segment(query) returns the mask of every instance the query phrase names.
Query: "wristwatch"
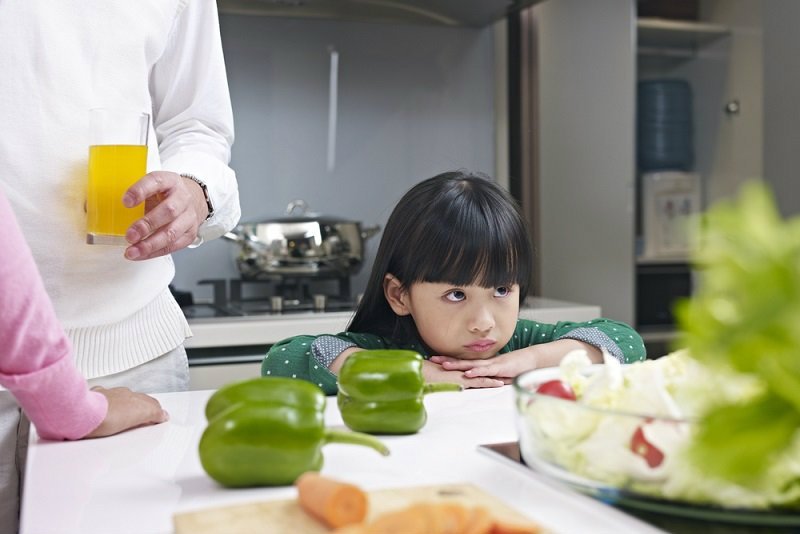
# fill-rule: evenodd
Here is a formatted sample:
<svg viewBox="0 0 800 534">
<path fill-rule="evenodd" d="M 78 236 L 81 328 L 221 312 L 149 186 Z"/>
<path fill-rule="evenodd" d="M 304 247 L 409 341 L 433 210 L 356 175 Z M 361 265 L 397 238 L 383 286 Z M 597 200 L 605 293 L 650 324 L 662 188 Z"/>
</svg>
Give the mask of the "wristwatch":
<svg viewBox="0 0 800 534">
<path fill-rule="evenodd" d="M 207 206 L 208 214 L 205 220 L 207 220 L 211 218 L 213 214 L 214 210 L 212 202 L 211 202 L 206 184 L 195 176 L 191 174 L 185 173 L 181 173 L 180 176 L 191 180 L 198 184 L 202 190 Z"/>
</svg>

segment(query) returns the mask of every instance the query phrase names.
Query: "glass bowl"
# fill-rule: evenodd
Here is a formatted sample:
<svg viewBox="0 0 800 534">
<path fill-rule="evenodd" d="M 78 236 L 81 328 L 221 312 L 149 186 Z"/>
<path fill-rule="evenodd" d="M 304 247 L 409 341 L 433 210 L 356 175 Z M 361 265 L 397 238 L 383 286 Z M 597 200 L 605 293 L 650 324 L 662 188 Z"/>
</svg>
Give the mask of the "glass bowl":
<svg viewBox="0 0 800 534">
<path fill-rule="evenodd" d="M 645 386 L 641 386 L 642 403 L 632 407 L 609 409 L 582 403 L 580 390 L 576 401 L 536 391 L 542 384 L 563 378 L 561 368 L 541 368 L 523 373 L 514 380 L 513 386 L 520 455 L 527 466 L 542 475 L 609 503 L 645 510 L 705 519 L 754 524 L 800 525 L 799 511 L 771 508 L 768 502 L 759 502 L 757 494 L 729 483 L 711 480 L 689 462 L 684 453 L 691 441 L 696 422 L 690 419 L 655 414 L 644 409 L 659 393 Z M 599 405 L 615 405 L 611 396 L 603 399 L 602 383 L 591 392 Z M 579 373 L 588 379 L 606 369 L 603 364 L 587 366 Z M 624 382 L 627 366 L 623 364 L 621 377 Z"/>
</svg>

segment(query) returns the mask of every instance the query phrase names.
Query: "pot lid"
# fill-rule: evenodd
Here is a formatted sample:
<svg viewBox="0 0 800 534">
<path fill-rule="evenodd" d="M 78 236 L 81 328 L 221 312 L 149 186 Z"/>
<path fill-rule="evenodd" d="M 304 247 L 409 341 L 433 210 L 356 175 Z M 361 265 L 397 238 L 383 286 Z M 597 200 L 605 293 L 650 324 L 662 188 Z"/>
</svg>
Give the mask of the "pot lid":
<svg viewBox="0 0 800 534">
<path fill-rule="evenodd" d="M 308 203 L 301 199 L 297 199 L 290 202 L 287 207 L 283 216 L 256 221 L 247 224 L 289 223 L 314 222 L 331 223 L 352 223 L 356 222 L 339 217 L 317 213 L 310 210 Z"/>
</svg>

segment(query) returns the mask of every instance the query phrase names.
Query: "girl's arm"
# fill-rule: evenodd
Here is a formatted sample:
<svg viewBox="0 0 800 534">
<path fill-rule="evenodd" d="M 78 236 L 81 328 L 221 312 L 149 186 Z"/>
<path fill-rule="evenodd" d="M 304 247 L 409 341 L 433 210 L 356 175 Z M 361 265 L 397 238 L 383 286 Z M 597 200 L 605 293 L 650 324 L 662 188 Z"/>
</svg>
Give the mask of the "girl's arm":
<svg viewBox="0 0 800 534">
<path fill-rule="evenodd" d="M 562 339 L 554 341 L 543 343 L 501 354 L 485 360 L 465 360 L 456 358 L 437 356 L 432 357 L 430 361 L 441 364 L 444 370 L 463 372 L 465 379 L 475 379 L 481 377 L 491 377 L 508 382 L 518 375 L 526 371 L 542 367 L 558 366 L 565 355 L 574 350 L 585 350 L 593 363 L 603 363 L 602 351 L 596 347 L 581 341 L 569 339 Z"/>
<path fill-rule="evenodd" d="M 306 380 L 316 384 L 328 395 L 336 394 L 338 390 L 336 374 L 347 357 L 354 352 L 372 347 L 360 347 L 345 334 L 337 335 L 322 335 L 318 336 L 304 335 L 297 336 L 283 340 L 271 347 L 262 363 L 261 376 L 279 376 Z"/>
<path fill-rule="evenodd" d="M 573 350 L 579 349 L 586 350 L 591 360 L 596 363 L 602 363 L 602 349 L 624 363 L 642 360 L 646 356 L 644 344 L 640 336 L 629 326 L 624 323 L 602 318 L 584 322 L 560 322 L 555 325 L 520 319 L 510 342 L 503 350 L 501 354 L 487 360 L 464 360 L 457 358 L 438 356 L 432 356 L 431 361 L 441 364 L 444 369 L 464 371 L 465 377 L 495 377 L 505 379 L 512 378 L 525 371 L 532 369 L 558 365 L 563 357 Z"/>
</svg>

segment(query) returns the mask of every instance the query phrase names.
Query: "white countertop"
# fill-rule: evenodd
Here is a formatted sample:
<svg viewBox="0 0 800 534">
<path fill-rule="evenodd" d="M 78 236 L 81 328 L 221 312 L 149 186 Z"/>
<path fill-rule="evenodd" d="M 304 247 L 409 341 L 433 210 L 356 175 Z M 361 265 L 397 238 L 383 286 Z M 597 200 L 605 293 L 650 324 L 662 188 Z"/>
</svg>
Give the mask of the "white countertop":
<svg viewBox="0 0 800 534">
<path fill-rule="evenodd" d="M 194 336 L 186 340 L 185 345 L 186 349 L 257 345 L 270 345 L 288 337 L 304 334 L 312 335 L 325 334 L 332 334 L 344 331 L 352 315 L 353 311 L 339 312 L 303 312 L 299 313 L 234 317 L 190 319 L 189 323 Z M 550 323 L 567 320 L 572 321 L 587 321 L 601 316 L 601 310 L 599 306 L 575 303 L 539 297 L 529 297 L 520 311 L 520 317 Z"/>
<path fill-rule="evenodd" d="M 215 506 L 296 497 L 293 487 L 230 490 L 219 486 L 202 471 L 196 448 L 205 424 L 203 409 L 211 390 L 157 395 L 172 417 L 166 424 L 138 429 L 105 439 L 55 443 L 39 441 L 34 434 L 29 448 L 22 511 L 21 534 L 171 534 L 173 514 Z M 324 447 L 324 474 L 355 483 L 368 490 L 428 484 L 469 482 L 500 498 L 525 515 L 556 532 L 579 533 L 649 534 L 658 530 L 614 508 L 550 483 L 531 471 L 511 466 L 478 451 L 478 444 L 516 440 L 511 387 L 429 395 L 425 400 L 430 419 L 417 435 L 381 437 L 391 450 L 390 457 L 382 457 L 368 448 L 333 443 Z M 326 422 L 337 427 L 342 424 L 334 397 L 327 398 Z M 265 525 L 264 532 L 280 534 Z"/>
</svg>

